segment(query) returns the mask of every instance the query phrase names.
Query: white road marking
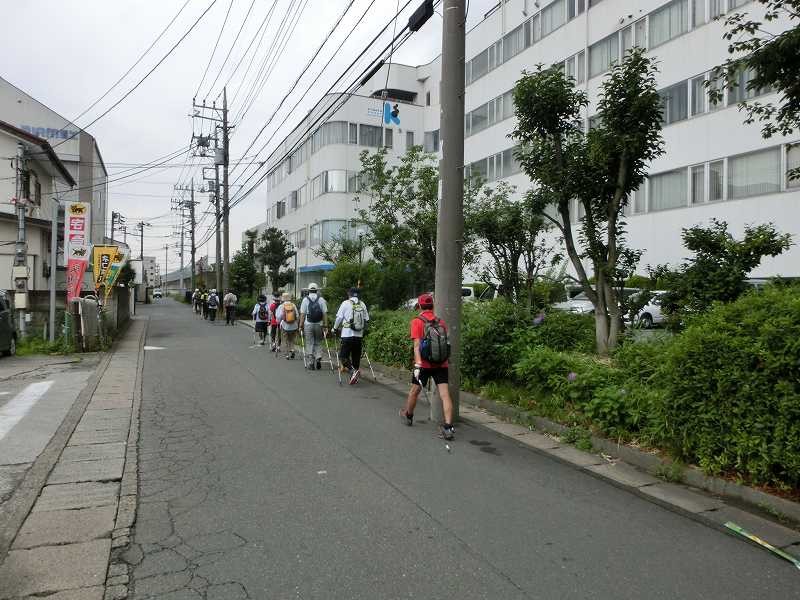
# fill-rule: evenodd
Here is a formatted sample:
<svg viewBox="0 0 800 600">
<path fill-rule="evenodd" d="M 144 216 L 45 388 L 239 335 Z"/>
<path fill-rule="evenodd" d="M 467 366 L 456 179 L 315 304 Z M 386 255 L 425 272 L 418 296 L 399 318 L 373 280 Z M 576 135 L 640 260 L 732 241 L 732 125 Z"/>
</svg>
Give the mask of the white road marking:
<svg viewBox="0 0 800 600">
<path fill-rule="evenodd" d="M 327 474 L 327 470 L 320 470 L 322 471 L 317 471 L 318 476 L 319 475 L 323 475 Z"/>
<path fill-rule="evenodd" d="M 11 393 L 9 392 L 0 392 L 0 396 L 10 395 L 9 394 Z"/>
<path fill-rule="evenodd" d="M 44 381 L 31 384 L 19 393 L 0 409 L 0 440 L 2 440 L 13 428 L 31 409 L 53 384 L 53 381 Z"/>
<path fill-rule="evenodd" d="M 144 346 L 143 350 L 161 350 L 165 349 L 164 347 L 152 346 Z"/>
</svg>

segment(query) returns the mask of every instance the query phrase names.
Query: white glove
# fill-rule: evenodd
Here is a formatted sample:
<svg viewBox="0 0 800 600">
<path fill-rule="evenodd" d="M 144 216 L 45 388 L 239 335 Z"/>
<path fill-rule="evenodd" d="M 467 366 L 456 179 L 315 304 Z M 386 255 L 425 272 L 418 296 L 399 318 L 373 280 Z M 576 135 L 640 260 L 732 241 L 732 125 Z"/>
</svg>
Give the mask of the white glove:
<svg viewBox="0 0 800 600">
<path fill-rule="evenodd" d="M 413 372 L 412 370 L 413 377 L 418 383 L 420 382 L 419 378 L 420 378 L 422 368 L 421 365 L 415 364 L 414 367 Z"/>
</svg>

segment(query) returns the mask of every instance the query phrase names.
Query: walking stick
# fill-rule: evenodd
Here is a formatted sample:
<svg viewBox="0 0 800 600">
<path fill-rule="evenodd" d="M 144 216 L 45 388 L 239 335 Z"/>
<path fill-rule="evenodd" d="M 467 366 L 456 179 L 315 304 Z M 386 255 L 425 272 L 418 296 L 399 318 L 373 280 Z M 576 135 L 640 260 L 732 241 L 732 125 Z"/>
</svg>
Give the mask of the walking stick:
<svg viewBox="0 0 800 600">
<path fill-rule="evenodd" d="M 308 369 L 307 360 L 305 349 L 305 345 L 304 340 L 305 342 L 304 327 L 302 331 L 298 327 L 298 334 L 300 334 L 301 338 L 301 351 L 303 355 L 303 357 L 304 369 Z"/>
<path fill-rule="evenodd" d="M 324 342 L 327 353 L 329 357 L 329 363 L 331 367 L 331 371 L 333 372 L 335 367 L 331 355 L 327 338 L 327 329 L 323 327 L 323 334 Z M 337 362 L 338 360 L 338 354 L 337 356 Z"/>
<path fill-rule="evenodd" d="M 375 373 L 370 360 L 368 354 L 364 348 L 363 354 L 366 359 L 372 375 L 373 379 L 373 381 L 377 381 L 376 378 Z"/>
</svg>

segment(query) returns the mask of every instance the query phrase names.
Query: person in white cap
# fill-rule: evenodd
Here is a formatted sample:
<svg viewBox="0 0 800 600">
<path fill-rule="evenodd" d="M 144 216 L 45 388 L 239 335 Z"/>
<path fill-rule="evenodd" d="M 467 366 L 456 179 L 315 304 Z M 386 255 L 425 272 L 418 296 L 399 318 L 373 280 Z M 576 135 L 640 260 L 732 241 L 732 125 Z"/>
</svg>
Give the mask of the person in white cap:
<svg viewBox="0 0 800 600">
<path fill-rule="evenodd" d="M 311 370 L 322 370 L 322 352 L 324 331 L 327 327 L 327 316 L 328 308 L 325 300 L 319 293 L 317 283 L 311 283 L 308 287 L 308 295 L 302 300 L 300 311 L 300 327 L 304 336 L 307 367 Z"/>
</svg>

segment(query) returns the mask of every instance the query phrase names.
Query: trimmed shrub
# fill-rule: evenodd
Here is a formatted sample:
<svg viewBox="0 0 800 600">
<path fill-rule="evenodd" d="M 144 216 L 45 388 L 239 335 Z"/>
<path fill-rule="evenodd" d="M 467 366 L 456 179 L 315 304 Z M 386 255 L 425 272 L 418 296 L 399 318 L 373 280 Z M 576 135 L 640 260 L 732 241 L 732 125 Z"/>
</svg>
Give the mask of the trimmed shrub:
<svg viewBox="0 0 800 600">
<path fill-rule="evenodd" d="M 656 375 L 665 391 L 663 401 L 655 405 L 655 418 L 661 424 L 660 439 L 682 458 L 695 461 L 709 473 L 737 473 L 755 483 L 798 487 L 800 483 L 800 287 L 780 288 L 772 286 L 761 291 L 749 293 L 733 303 L 716 306 L 700 319 L 695 319 L 687 329 L 671 343 L 664 362 Z"/>
<path fill-rule="evenodd" d="M 366 348 L 372 359 L 386 365 L 404 368 L 410 368 L 413 363 L 412 343 L 409 337 L 410 331 L 410 320 L 414 313 L 407 311 L 376 311 L 370 314 L 370 322 L 365 340 Z"/>
</svg>

